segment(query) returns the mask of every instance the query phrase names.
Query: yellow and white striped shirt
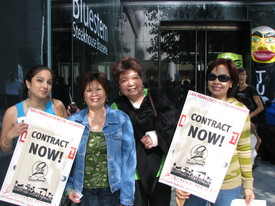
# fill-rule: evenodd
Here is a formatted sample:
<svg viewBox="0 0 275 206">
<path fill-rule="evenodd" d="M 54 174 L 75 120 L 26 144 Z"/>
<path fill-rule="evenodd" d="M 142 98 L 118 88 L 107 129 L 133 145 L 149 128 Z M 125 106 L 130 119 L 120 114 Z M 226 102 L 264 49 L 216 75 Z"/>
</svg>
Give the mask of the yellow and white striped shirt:
<svg viewBox="0 0 275 206">
<path fill-rule="evenodd" d="M 250 142 L 250 115 L 248 115 L 245 123 L 239 140 L 235 150 L 225 177 L 221 188 L 223 190 L 236 188 L 242 184 L 244 189 L 253 189 L 252 163 L 251 151 Z M 235 99 L 235 98 L 232 97 L 227 100 L 227 102 L 241 107 L 245 107 L 245 105 Z"/>
</svg>

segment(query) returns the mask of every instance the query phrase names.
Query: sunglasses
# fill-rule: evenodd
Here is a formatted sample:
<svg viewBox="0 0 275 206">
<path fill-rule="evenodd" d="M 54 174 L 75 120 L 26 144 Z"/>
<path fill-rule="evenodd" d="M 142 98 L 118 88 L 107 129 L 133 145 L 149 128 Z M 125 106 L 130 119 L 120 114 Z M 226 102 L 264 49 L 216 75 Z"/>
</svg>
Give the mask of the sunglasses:
<svg viewBox="0 0 275 206">
<path fill-rule="evenodd" d="M 232 79 L 228 76 L 224 74 L 220 75 L 218 75 L 218 76 L 213 73 L 211 73 L 207 76 L 207 80 L 209 81 L 213 81 L 217 79 L 217 77 L 219 81 L 222 82 L 227 82 Z"/>
</svg>

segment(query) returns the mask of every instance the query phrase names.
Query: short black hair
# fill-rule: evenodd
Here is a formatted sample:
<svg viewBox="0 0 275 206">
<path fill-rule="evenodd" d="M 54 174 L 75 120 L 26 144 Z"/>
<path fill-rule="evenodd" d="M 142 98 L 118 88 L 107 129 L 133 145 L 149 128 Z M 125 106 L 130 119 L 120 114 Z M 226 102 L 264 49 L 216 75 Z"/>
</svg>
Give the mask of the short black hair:
<svg viewBox="0 0 275 206">
<path fill-rule="evenodd" d="M 88 84 L 95 80 L 97 80 L 102 86 L 106 93 L 107 98 L 110 92 L 110 89 L 107 78 L 106 74 L 102 72 L 98 72 L 96 73 L 89 71 L 84 74 L 82 78 L 80 90 L 80 95 L 83 99 L 84 97 L 84 93 L 86 88 Z"/>
<path fill-rule="evenodd" d="M 142 71 L 140 62 L 135 58 L 133 57 L 124 57 L 115 63 L 112 69 L 112 74 L 114 79 L 117 84 L 119 83 L 119 78 L 121 74 L 125 73 L 125 71 L 129 70 L 133 70 L 138 73 L 141 79 L 142 77 Z"/>
</svg>

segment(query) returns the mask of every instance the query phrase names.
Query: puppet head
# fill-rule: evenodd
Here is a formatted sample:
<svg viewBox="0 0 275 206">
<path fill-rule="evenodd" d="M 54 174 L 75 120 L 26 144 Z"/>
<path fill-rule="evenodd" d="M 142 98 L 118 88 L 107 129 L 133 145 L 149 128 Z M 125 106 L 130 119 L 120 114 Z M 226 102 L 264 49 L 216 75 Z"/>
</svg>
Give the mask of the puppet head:
<svg viewBox="0 0 275 206">
<path fill-rule="evenodd" d="M 222 53 L 218 55 L 217 58 L 217 59 L 222 58 L 228 59 L 232 60 L 235 64 L 236 67 L 239 68 L 243 67 L 243 62 L 242 55 L 233 53 Z"/>
<path fill-rule="evenodd" d="M 251 54 L 253 61 L 261 63 L 271 63 L 275 62 L 275 30 L 267 26 L 258 26 L 260 27 L 253 28 L 252 31 L 252 51 L 251 49 L 252 54 Z"/>
</svg>

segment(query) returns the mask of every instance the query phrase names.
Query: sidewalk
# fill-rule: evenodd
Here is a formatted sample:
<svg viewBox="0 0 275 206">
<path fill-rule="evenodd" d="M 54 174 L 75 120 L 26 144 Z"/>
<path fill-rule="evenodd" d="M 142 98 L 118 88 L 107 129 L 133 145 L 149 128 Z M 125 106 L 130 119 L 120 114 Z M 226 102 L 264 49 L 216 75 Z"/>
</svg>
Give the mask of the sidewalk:
<svg viewBox="0 0 275 206">
<path fill-rule="evenodd" d="M 257 160 L 258 167 L 255 168 L 253 172 L 254 182 L 254 190 L 256 198 L 257 199 L 262 200 L 266 200 L 267 204 L 267 206 L 274 206 L 275 204 L 275 165 L 273 165 L 268 162 L 263 161 L 259 158 L 257 158 L 256 162 Z M 175 198 L 175 194 L 173 193 L 172 195 L 171 202 L 170 206 L 176 206 Z"/>
<path fill-rule="evenodd" d="M 267 161 L 263 161 L 259 158 L 257 158 L 258 167 L 254 169 L 253 173 L 254 181 L 254 190 L 256 198 L 257 199 L 267 200 L 267 206 L 274 206 L 275 204 L 275 165 L 271 164 Z"/>
</svg>

